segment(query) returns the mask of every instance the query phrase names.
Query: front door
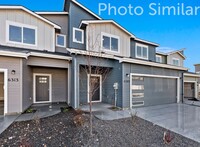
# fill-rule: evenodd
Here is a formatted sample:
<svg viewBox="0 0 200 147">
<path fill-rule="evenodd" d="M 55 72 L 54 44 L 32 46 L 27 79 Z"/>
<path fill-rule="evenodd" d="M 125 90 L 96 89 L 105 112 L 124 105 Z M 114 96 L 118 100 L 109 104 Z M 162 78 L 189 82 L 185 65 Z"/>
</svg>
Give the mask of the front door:
<svg viewBox="0 0 200 147">
<path fill-rule="evenodd" d="M 91 93 L 92 98 L 92 102 L 101 102 L 101 92 L 102 88 L 101 85 L 102 87 L 101 81 L 102 83 L 101 75 L 91 75 L 88 81 L 89 89 L 88 93 Z M 89 101 L 89 95 L 88 97 L 88 103 Z"/>
<path fill-rule="evenodd" d="M 4 115 L 4 74 L 2 73 L 0 73 L 0 115 Z"/>
<path fill-rule="evenodd" d="M 35 75 L 35 103 L 39 103 L 50 102 L 50 90 L 51 92 L 50 85 L 50 76 L 48 75 Z"/>
</svg>

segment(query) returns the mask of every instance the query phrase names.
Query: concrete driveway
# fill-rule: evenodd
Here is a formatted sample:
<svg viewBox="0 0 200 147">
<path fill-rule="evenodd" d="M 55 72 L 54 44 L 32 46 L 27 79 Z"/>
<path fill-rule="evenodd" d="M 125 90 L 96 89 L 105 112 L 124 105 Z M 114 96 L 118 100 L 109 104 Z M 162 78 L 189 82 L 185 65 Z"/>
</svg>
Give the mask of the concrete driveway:
<svg viewBox="0 0 200 147">
<path fill-rule="evenodd" d="M 138 116 L 155 124 L 165 128 L 182 135 L 195 141 L 200 142 L 200 107 L 183 104 L 170 104 L 166 105 L 162 105 L 147 107 L 134 109 L 137 111 L 137 116 Z"/>
</svg>

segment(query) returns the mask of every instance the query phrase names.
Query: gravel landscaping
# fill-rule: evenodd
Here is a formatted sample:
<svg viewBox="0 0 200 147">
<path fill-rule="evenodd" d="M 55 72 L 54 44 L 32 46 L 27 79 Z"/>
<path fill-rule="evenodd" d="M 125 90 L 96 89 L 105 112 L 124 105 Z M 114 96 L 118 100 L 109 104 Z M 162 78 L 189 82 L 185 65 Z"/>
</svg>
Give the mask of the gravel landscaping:
<svg viewBox="0 0 200 147">
<path fill-rule="evenodd" d="M 57 114 L 57 115 L 42 119 L 35 118 L 34 120 L 30 121 L 20 122 L 16 122 L 12 125 L 0 135 L 0 142 L 1 146 L 20 146 L 24 145 L 24 147 L 33 146 L 56 147 L 60 146 L 66 147 L 70 147 L 89 146 L 94 147 L 98 146 L 103 147 L 123 147 L 160 147 L 164 146 L 179 147 L 196 147 L 200 145 L 196 142 L 174 133 L 172 133 L 173 139 L 169 144 L 165 144 L 163 140 L 163 135 L 166 130 L 142 119 L 137 117 L 117 120 L 111 121 L 103 121 L 98 119 L 94 117 L 93 120 L 94 123 L 93 128 L 93 137 L 90 137 L 89 132 L 88 122 L 89 118 L 88 114 L 83 114 L 85 124 L 82 126 L 75 126 L 73 119 L 77 114 L 74 110 L 70 110 L 72 111 Z"/>
</svg>

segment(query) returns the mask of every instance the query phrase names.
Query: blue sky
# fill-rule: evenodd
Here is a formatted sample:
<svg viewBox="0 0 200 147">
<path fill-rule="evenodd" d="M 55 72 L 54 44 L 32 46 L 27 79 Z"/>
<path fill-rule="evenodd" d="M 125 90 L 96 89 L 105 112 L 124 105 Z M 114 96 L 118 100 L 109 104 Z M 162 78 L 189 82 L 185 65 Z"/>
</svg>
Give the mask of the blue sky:
<svg viewBox="0 0 200 147">
<path fill-rule="evenodd" d="M 99 3 L 105 3 L 107 6 L 109 2 L 111 6 L 118 8 L 122 6 L 127 7 L 130 3 L 134 8 L 138 6 L 143 7 L 144 12 L 141 16 L 127 14 L 122 16 L 122 15 L 111 13 L 111 15 L 108 15 L 108 11 L 101 12 L 101 17 L 105 19 L 112 19 L 118 22 L 118 23 L 138 37 L 147 40 L 160 44 L 160 47 L 166 49 L 177 49 L 186 48 L 185 54 L 187 58 L 184 65 L 192 70 L 190 71 L 194 71 L 193 63 L 200 63 L 200 8 L 197 12 L 198 15 L 189 16 L 175 15 L 166 15 L 162 16 L 156 15 L 153 16 L 149 15 L 150 10 L 149 8 L 149 4 L 154 3 L 157 5 L 153 8 L 157 10 L 159 3 L 161 7 L 162 6 L 175 6 L 177 11 L 178 3 L 182 4 L 183 3 L 185 7 L 190 6 L 191 8 L 195 8 L 195 6 L 200 6 L 200 1 L 196 0 L 149 0 L 144 2 L 143 0 L 100 0 L 96 1 L 92 0 L 77 0 L 82 4 L 97 14 L 99 13 Z M 64 0 L 0 0 L 0 4 L 22 5 L 34 11 L 62 11 L 64 2 Z"/>
</svg>

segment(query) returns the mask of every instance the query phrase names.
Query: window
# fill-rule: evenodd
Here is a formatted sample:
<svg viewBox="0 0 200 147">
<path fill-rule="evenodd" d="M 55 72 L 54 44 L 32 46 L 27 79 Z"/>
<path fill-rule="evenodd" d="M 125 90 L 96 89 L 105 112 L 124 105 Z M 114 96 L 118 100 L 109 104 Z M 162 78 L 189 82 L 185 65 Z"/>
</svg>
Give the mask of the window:
<svg viewBox="0 0 200 147">
<path fill-rule="evenodd" d="M 144 93 L 132 93 L 132 97 L 135 98 L 143 98 L 144 97 Z"/>
<path fill-rule="evenodd" d="M 36 27 L 27 25 L 14 22 L 7 21 L 7 42 L 22 44 L 31 45 L 35 45 L 37 44 L 36 40 L 37 42 L 36 36 L 37 32 L 37 28 Z"/>
<path fill-rule="evenodd" d="M 83 44 L 84 42 L 84 31 L 80 29 L 76 28 L 73 28 L 73 42 L 79 43 Z"/>
<path fill-rule="evenodd" d="M 158 55 L 156 55 L 156 62 L 161 63 L 162 63 L 162 57 Z"/>
<path fill-rule="evenodd" d="M 180 66 L 180 64 L 179 59 L 173 58 L 172 63 L 172 64 L 176 66 Z"/>
<path fill-rule="evenodd" d="M 119 38 L 120 37 L 116 36 L 110 34 L 102 33 L 102 49 L 109 50 L 110 51 L 119 52 Z"/>
<path fill-rule="evenodd" d="M 141 44 L 137 44 L 136 42 L 136 58 L 144 59 L 148 59 L 148 46 L 143 45 Z"/>
<path fill-rule="evenodd" d="M 56 46 L 61 47 L 66 47 L 66 36 L 65 35 L 57 34 L 56 35 Z"/>
<path fill-rule="evenodd" d="M 132 90 L 144 90 L 144 85 L 132 85 Z"/>
</svg>

